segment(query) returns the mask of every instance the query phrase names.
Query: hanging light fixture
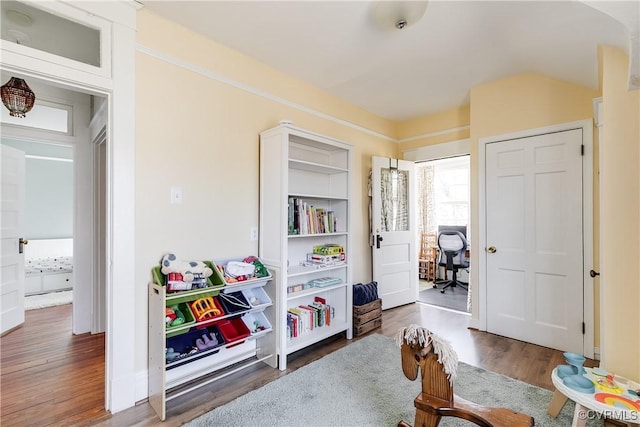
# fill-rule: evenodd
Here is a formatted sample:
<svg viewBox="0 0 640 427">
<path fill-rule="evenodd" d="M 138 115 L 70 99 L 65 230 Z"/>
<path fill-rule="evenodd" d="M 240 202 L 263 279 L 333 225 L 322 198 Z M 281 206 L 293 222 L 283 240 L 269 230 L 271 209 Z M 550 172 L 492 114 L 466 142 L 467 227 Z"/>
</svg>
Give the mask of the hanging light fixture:
<svg viewBox="0 0 640 427">
<path fill-rule="evenodd" d="M 11 79 L 4 85 L 0 89 L 2 101 L 6 108 L 10 111 L 10 115 L 16 117 L 25 117 L 25 114 L 32 109 L 35 101 L 35 95 L 24 80 L 16 77 L 11 77 Z"/>
</svg>

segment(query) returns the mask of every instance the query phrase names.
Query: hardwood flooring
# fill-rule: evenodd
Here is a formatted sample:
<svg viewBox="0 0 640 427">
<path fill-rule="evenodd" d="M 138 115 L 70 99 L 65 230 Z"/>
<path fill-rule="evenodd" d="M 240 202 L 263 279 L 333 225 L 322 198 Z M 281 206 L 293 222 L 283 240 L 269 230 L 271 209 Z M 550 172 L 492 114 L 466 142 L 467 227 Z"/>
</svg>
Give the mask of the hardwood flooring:
<svg viewBox="0 0 640 427">
<path fill-rule="evenodd" d="M 351 343 L 342 336 L 338 336 L 289 356 L 287 371 L 283 372 L 261 364 L 235 374 L 170 402 L 166 422 L 161 422 L 146 401 L 112 416 L 104 410 L 104 335 L 71 335 L 71 305 L 27 312 L 27 320 L 24 326 L 0 338 L 1 355 L 0 384 L 2 391 L 0 402 L 0 426 L 65 426 L 69 425 L 136 426 L 178 426 L 249 391 L 259 387 Z M 382 328 L 371 332 L 393 337 L 400 327 L 416 323 L 426 327 L 451 341 L 461 361 L 552 390 L 550 375 L 555 366 L 565 362 L 561 352 L 503 337 L 468 329 L 468 315 L 439 309 L 419 303 L 384 311 Z M 589 360 L 585 366 L 595 366 L 596 362 Z"/>
</svg>

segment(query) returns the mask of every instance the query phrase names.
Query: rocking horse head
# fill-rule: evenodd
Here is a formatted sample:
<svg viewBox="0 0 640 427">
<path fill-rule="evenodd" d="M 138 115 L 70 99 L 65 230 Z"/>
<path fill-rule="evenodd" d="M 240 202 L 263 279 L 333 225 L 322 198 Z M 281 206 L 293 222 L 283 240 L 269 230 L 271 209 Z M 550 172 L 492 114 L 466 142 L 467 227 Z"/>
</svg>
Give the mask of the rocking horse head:
<svg viewBox="0 0 640 427">
<path fill-rule="evenodd" d="M 418 374 L 418 368 L 422 365 L 422 376 L 426 374 L 424 366 L 427 358 L 436 358 L 441 365 L 450 382 L 452 382 L 457 370 L 457 355 L 450 343 L 427 329 L 414 324 L 408 327 L 402 328 L 396 333 L 396 343 L 401 349 L 402 366 L 403 372 L 408 379 L 415 380 Z"/>
</svg>

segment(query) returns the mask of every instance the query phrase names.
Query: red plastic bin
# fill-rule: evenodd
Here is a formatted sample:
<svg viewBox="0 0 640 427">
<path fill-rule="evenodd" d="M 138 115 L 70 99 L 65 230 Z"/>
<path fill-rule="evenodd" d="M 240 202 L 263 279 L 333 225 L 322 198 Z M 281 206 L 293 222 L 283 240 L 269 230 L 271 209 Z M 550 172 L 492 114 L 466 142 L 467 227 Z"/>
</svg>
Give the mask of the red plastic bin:
<svg viewBox="0 0 640 427">
<path fill-rule="evenodd" d="M 211 306 L 205 301 L 195 300 L 190 303 L 190 307 L 196 322 L 204 322 L 196 326 L 197 329 L 203 329 L 217 321 L 217 319 L 225 315 L 226 313 L 217 297 L 206 297 L 201 299 L 210 301 Z M 206 307 L 217 309 L 218 313 L 217 315 L 213 310 L 207 310 Z"/>
<path fill-rule="evenodd" d="M 218 322 L 217 325 L 226 343 L 242 340 L 243 341 L 236 342 L 230 345 L 227 345 L 227 349 L 228 348 L 238 345 L 244 342 L 244 338 L 250 337 L 250 331 L 246 325 L 241 318 L 231 318 L 233 319 L 228 319 Z"/>
</svg>

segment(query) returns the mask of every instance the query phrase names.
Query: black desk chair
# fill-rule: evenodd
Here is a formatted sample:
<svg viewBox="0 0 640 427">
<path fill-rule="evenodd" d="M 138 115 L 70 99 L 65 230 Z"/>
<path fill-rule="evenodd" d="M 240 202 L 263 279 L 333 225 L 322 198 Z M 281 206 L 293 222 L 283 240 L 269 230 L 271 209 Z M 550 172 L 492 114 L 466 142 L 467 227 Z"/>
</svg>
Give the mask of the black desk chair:
<svg viewBox="0 0 640 427">
<path fill-rule="evenodd" d="M 452 280 L 439 283 L 444 285 L 441 290 L 441 294 L 445 292 L 446 288 L 460 286 L 468 290 L 468 283 L 460 282 L 457 278 L 457 273 L 458 269 L 465 269 L 470 266 L 465 256 L 467 246 L 467 242 L 463 234 L 458 231 L 448 230 L 446 231 L 441 231 L 438 236 L 438 246 L 440 249 L 440 259 L 438 264 L 452 271 Z"/>
</svg>

